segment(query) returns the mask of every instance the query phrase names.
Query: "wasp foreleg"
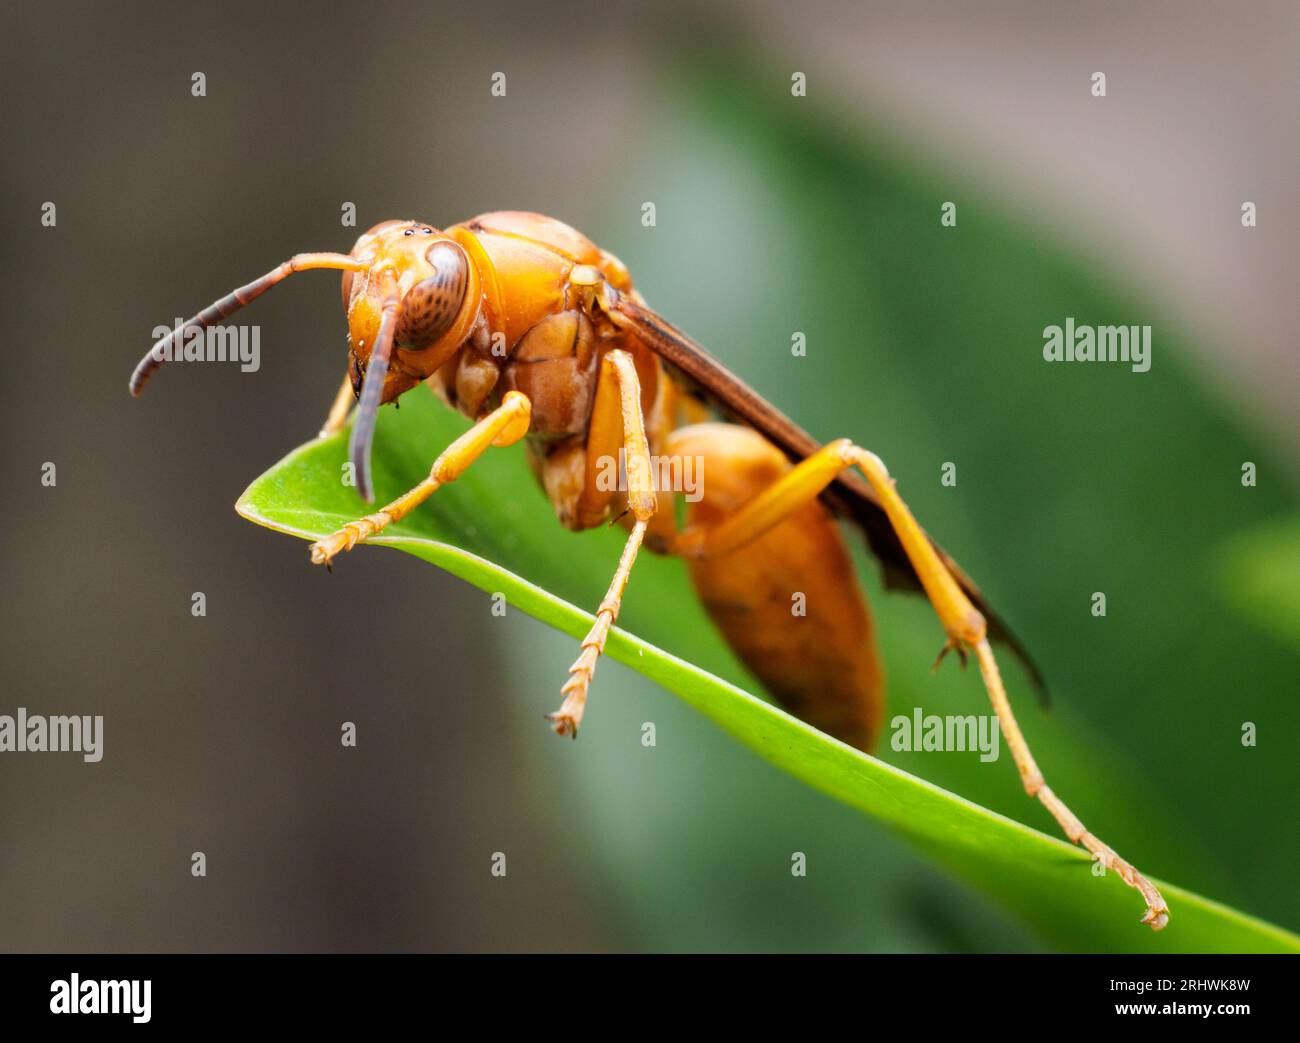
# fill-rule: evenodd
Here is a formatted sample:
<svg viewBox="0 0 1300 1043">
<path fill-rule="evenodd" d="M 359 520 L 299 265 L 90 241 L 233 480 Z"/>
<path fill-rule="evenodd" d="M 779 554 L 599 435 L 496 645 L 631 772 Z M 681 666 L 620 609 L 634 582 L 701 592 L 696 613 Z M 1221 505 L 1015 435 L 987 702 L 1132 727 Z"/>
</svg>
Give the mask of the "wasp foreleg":
<svg viewBox="0 0 1300 1043">
<path fill-rule="evenodd" d="M 527 433 L 531 418 L 531 405 L 528 398 L 519 392 L 510 391 L 506 394 L 501 404 L 453 442 L 436 460 L 427 478 L 379 511 L 347 524 L 335 533 L 311 545 L 312 563 L 328 565 L 336 555 L 364 541 L 405 516 L 443 485 L 455 480 L 490 446 L 508 446 L 520 440 Z"/>
<path fill-rule="evenodd" d="M 327 437 L 335 434 L 343 429 L 356 399 L 356 395 L 353 389 L 350 375 L 345 373 L 340 387 L 326 419 L 317 437 Z"/>
</svg>

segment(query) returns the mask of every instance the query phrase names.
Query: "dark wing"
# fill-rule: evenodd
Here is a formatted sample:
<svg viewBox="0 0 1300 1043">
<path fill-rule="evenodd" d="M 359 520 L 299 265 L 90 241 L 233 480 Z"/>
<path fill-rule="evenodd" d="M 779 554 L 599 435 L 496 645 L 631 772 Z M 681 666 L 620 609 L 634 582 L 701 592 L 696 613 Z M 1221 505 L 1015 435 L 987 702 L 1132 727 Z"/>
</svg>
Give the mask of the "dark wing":
<svg viewBox="0 0 1300 1043">
<path fill-rule="evenodd" d="M 682 332 L 647 307 L 623 293 L 612 305 L 610 316 L 614 322 L 635 335 L 692 388 L 714 403 L 724 414 L 759 431 L 793 461 L 803 460 L 821 447 L 819 443 Z M 822 498 L 839 515 L 849 518 L 862 528 L 872 554 L 882 563 L 886 587 L 922 592 L 922 587 L 900 541 L 870 485 L 855 471 L 844 471 Z M 989 636 L 1008 646 L 1027 668 L 1042 701 L 1046 704 L 1046 686 L 1043 675 L 1025 648 L 988 604 L 981 592 L 950 556 L 931 540 L 938 554 L 987 621 Z"/>
</svg>

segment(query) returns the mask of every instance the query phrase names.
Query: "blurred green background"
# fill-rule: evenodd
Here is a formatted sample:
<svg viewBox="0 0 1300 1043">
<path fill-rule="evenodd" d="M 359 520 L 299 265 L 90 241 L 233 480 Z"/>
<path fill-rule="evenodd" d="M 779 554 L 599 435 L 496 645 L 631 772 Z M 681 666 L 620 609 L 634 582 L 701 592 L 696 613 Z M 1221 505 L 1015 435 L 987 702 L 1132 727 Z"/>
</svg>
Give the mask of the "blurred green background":
<svg viewBox="0 0 1300 1043">
<path fill-rule="evenodd" d="M 6 949 L 481 949 L 1002 951 L 1053 947 L 1052 934 L 1023 924 L 881 828 L 777 772 L 632 671 L 603 664 L 580 742 L 561 744 L 544 728 L 574 643 L 515 612 L 497 620 L 481 593 L 395 553 L 361 552 L 324 577 L 298 547 L 237 520 L 229 506 L 249 481 L 318 427 L 345 360 L 335 281 L 306 275 L 258 302 L 263 368 L 177 367 L 132 403 L 124 383 L 152 330 L 303 249 L 350 246 L 338 208 L 355 201 L 361 227 L 395 214 L 443 225 L 491 208 L 537 209 L 569 221 L 624 258 L 648 299 L 819 437 L 851 436 L 885 458 L 915 511 L 1035 651 L 1056 697 L 1050 716 L 1037 712 L 1020 672 L 1008 668 L 1012 700 L 1048 779 L 1092 828 L 1145 870 L 1296 929 L 1297 549 L 1293 344 L 1281 360 L 1269 284 L 1245 293 L 1243 270 L 1295 271 L 1283 210 L 1268 58 L 1296 28 L 1286 9 L 1258 8 L 1262 57 L 1203 14 L 1052 18 L 1028 4 L 976 25 L 958 7 L 847 13 L 830 6 L 801 26 L 773 7 L 664 11 L 410 6 L 181 14 L 168 7 L 53 6 L 16 12 L 6 137 L 27 147 L 4 168 L 15 366 L 4 386 L 12 533 L 5 543 L 2 712 L 104 713 L 108 752 L 98 766 L 62 757 L 0 756 L 0 913 Z M 888 663 L 890 712 L 985 713 L 977 677 L 929 669 L 940 636 L 923 601 L 880 592 L 872 563 L 859 554 Z M 1008 758 L 884 752 L 887 761 L 1043 830 L 1052 824 L 1023 794 Z M 1153 325 L 1153 369 L 1044 364 L 1041 329 L 1065 320 Z M 1253 97 L 1249 112 L 1205 102 L 1190 122 L 1206 140 L 1227 132 L 1236 163 L 1187 164 L 1183 94 L 1133 56 L 1157 40 L 1168 71 L 1196 67 L 1213 37 L 1217 97 Z M 627 625 L 670 650 L 706 622 L 693 604 L 671 617 L 638 615 L 633 580 Z M 609 575 L 561 577 L 555 592 L 593 607 Z M 1003 42 L 1021 57 L 993 72 L 980 63 Z M 341 720 L 359 722 L 358 749 L 338 748 Z M 1093 68 L 1109 70 L 1110 96 L 1087 95 Z M 1240 228 L 1241 200 L 1260 204 L 1261 228 Z M 39 487 L 42 461 L 59 463 L 58 488 Z M 208 853 L 208 879 L 188 875 L 193 850 Z M 808 853 L 809 877 L 790 877 L 790 852 Z M 59 203 L 57 229 L 39 227 L 44 200 Z M 809 97 L 790 97 L 793 70 L 809 74 Z M 510 857 L 505 881 L 487 873 L 496 850 Z M 208 618 L 189 616 L 194 590 L 208 594 Z M 208 97 L 189 96 L 192 71 L 207 73 Z M 1241 462 L 1258 464 L 1259 486 L 1241 487 Z M 939 207 L 956 201 L 958 227 L 940 227 Z M 807 333 L 808 357 L 790 356 L 792 331 Z M 507 97 L 490 97 L 489 77 L 506 71 Z M 1092 592 L 1107 593 L 1107 618 L 1091 617 Z M 1242 722 L 1258 725 L 1259 745 L 1242 748 Z M 645 720 L 659 729 L 655 750 L 638 741 Z M 943 462 L 957 463 L 957 487 L 940 486 Z M 656 203 L 657 226 L 641 226 L 642 202 Z M 744 682 L 726 660 L 702 664 Z M 382 658 L 361 654 L 381 632 Z"/>
</svg>

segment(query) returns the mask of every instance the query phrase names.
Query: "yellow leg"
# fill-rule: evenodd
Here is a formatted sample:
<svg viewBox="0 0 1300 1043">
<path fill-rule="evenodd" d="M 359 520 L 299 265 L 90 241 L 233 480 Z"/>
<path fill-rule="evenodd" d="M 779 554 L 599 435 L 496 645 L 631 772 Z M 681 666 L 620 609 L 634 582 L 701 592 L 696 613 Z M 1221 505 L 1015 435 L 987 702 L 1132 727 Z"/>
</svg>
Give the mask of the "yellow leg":
<svg viewBox="0 0 1300 1043">
<path fill-rule="evenodd" d="M 611 584 L 598 610 L 594 624 L 583 641 L 578 658 L 570 668 L 568 679 L 562 689 L 563 701 L 559 710 L 547 716 L 557 734 L 576 737 L 594 672 L 610 630 L 617 617 L 632 568 L 656 504 L 647 439 L 644 430 L 639 382 L 631 356 L 616 348 L 602 359 L 587 447 L 589 485 L 601 455 L 612 455 L 623 449 L 628 483 L 627 502 L 635 520 Z"/>
<path fill-rule="evenodd" d="M 870 482 L 900 539 L 949 638 L 939 656 L 952 648 L 965 659 L 968 648 L 975 652 L 987 692 L 1027 793 L 1038 799 L 1053 816 L 1071 842 L 1080 844 L 1142 895 L 1148 909 L 1141 921 L 1160 931 L 1168 922 L 1169 910 L 1157 888 L 1084 827 L 1080 820 L 1046 785 L 1011 710 L 998 666 L 986 636 L 984 619 L 943 564 L 930 541 L 898 493 L 881 459 L 844 438 L 825 445 L 721 522 L 708 528 L 687 529 L 673 542 L 672 551 L 690 557 L 717 557 L 750 542 L 821 493 L 840 472 L 855 465 Z"/>
<path fill-rule="evenodd" d="M 341 385 L 318 437 L 325 437 L 335 434 L 344 427 L 355 400 L 355 394 L 353 390 L 350 375 L 345 373 Z"/>
<path fill-rule="evenodd" d="M 387 526 L 401 519 L 443 485 L 455 480 L 490 446 L 508 446 L 520 440 L 528 431 L 531 418 L 531 405 L 527 397 L 512 390 L 506 394 L 501 405 L 453 442 L 436 460 L 428 478 L 379 511 L 347 524 L 336 533 L 310 545 L 312 563 L 329 565 L 335 556 L 378 533 Z"/>
</svg>

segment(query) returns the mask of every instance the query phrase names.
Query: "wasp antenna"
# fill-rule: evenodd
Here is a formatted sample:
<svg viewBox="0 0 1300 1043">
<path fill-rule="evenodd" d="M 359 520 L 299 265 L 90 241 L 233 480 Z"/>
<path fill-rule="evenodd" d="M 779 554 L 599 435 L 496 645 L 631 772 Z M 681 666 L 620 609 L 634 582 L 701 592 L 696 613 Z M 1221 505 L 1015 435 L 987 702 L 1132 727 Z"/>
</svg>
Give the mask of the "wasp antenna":
<svg viewBox="0 0 1300 1043">
<path fill-rule="evenodd" d="M 316 269 L 328 269 L 350 271 L 364 271 L 368 266 L 349 255 L 325 252 L 298 254 L 261 277 L 231 292 L 198 313 L 155 343 L 137 365 L 130 379 L 129 388 L 132 396 L 138 396 L 155 371 L 171 358 L 176 348 L 176 341 L 190 330 L 203 330 L 225 318 L 253 300 L 295 272 Z"/>
<path fill-rule="evenodd" d="M 389 299 L 383 307 L 380 326 L 367 364 L 363 385 L 349 442 L 349 459 L 353 466 L 359 494 L 369 503 L 374 500 L 370 471 L 370 451 L 395 332 L 397 309 L 397 299 Z"/>
</svg>

